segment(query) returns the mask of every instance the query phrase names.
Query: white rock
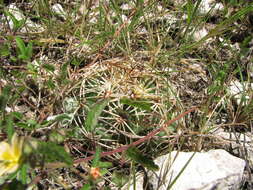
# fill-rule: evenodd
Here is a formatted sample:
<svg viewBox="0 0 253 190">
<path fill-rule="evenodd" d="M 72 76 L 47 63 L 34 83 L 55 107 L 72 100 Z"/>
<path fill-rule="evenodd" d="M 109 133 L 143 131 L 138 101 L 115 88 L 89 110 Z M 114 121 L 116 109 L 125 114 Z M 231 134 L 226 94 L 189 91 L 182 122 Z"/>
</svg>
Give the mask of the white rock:
<svg viewBox="0 0 253 190">
<path fill-rule="evenodd" d="M 208 30 L 207 32 L 206 28 L 201 28 L 203 29 L 197 30 L 195 31 L 193 35 L 193 39 L 196 41 L 199 41 L 200 40 L 208 34 Z"/>
<path fill-rule="evenodd" d="M 148 32 L 146 28 L 144 27 L 138 27 L 137 29 L 137 33 L 140 34 L 148 34 Z"/>
<path fill-rule="evenodd" d="M 21 32 L 25 33 L 26 32 L 40 32 L 44 31 L 44 28 L 40 25 L 33 22 L 28 18 L 26 18 L 24 14 L 22 12 L 15 4 L 14 2 L 7 7 L 7 11 L 15 17 L 15 19 L 21 22 L 23 20 L 25 22 L 23 26 L 20 31 Z M 14 23 L 10 16 L 7 16 L 8 25 L 9 25 L 11 30 L 13 30 L 15 27 Z"/>
<path fill-rule="evenodd" d="M 235 99 L 237 104 L 239 105 L 242 99 L 245 98 L 245 102 L 243 102 L 243 106 L 244 105 L 248 102 L 250 98 L 249 94 L 247 94 L 248 89 L 249 90 L 252 90 L 253 88 L 253 83 L 244 82 L 240 82 L 237 80 L 233 81 L 232 80 L 228 88 L 228 91 L 233 98 Z"/>
<path fill-rule="evenodd" d="M 218 3 L 214 1 L 216 0 L 202 0 L 200 4 L 198 9 L 200 14 L 207 14 L 207 13 L 211 15 L 211 16 L 215 16 L 215 14 L 216 14 L 223 10 L 224 8 L 224 7 L 222 3 Z M 181 0 L 175 0 L 173 1 L 176 6 L 182 6 L 187 3 L 187 1 Z M 197 2 L 196 0 L 195 2 Z"/>
<path fill-rule="evenodd" d="M 123 4 L 119 7 L 123 10 L 131 10 L 133 7 L 128 4 Z"/>
<path fill-rule="evenodd" d="M 10 107 L 6 106 L 5 111 L 8 113 L 12 112 L 13 109 Z"/>
<path fill-rule="evenodd" d="M 61 5 L 62 4 L 54 4 L 52 7 L 52 12 L 64 19 L 66 20 L 67 16 L 67 13 L 66 13 Z"/>
<path fill-rule="evenodd" d="M 250 133 L 244 133 L 246 134 L 240 133 L 230 133 L 219 130 L 216 132 L 214 132 L 214 135 L 220 137 L 226 141 L 229 143 L 227 143 L 228 147 L 232 149 L 234 154 L 238 155 L 249 162 L 251 168 L 253 168 L 253 135 Z"/>
<path fill-rule="evenodd" d="M 98 22 L 98 19 L 96 17 L 92 17 L 89 21 L 89 22 L 94 24 Z"/>
<path fill-rule="evenodd" d="M 25 17 L 21 11 L 22 10 L 18 10 L 20 9 L 14 4 L 16 3 L 13 3 L 9 5 L 8 10 L 15 18 L 19 21 L 23 19 L 25 19 Z M 13 25 L 12 19 L 10 23 L 11 25 L 12 27 Z"/>
<path fill-rule="evenodd" d="M 98 22 L 98 12 L 94 12 L 96 13 L 92 13 L 92 15 L 90 15 L 90 19 L 91 18 L 89 21 L 90 23 L 95 24 Z"/>
<path fill-rule="evenodd" d="M 232 81 L 230 85 L 230 89 L 229 87 L 230 91 L 230 93 L 235 96 L 236 95 L 240 94 L 243 90 L 243 86 L 242 83 L 241 83 L 238 81 Z"/>
<path fill-rule="evenodd" d="M 86 4 L 81 4 L 80 8 L 78 10 L 79 14 L 84 15 L 88 12 L 88 10 L 86 6 Z"/>
<path fill-rule="evenodd" d="M 171 2 L 173 2 L 175 6 L 182 6 L 184 4 L 188 2 L 184 0 L 174 0 Z"/>
<path fill-rule="evenodd" d="M 165 13 L 167 14 L 162 15 L 164 16 L 158 17 L 158 21 L 160 18 L 160 20 L 164 20 L 162 19 L 166 20 L 169 25 L 172 25 L 178 23 L 176 22 L 180 20 L 174 15 L 170 13 Z"/>
<path fill-rule="evenodd" d="M 128 22 L 128 17 L 125 15 L 121 15 L 121 18 L 123 22 Z"/>
<path fill-rule="evenodd" d="M 164 7 L 162 5 L 158 5 L 157 8 L 158 12 L 160 12 L 164 10 Z"/>
<path fill-rule="evenodd" d="M 245 161 L 239 158 L 233 156 L 224 150 L 211 150 L 204 153 L 196 153 L 191 160 L 188 165 L 179 177 L 171 188 L 173 190 L 190 190 L 194 189 L 209 190 L 213 189 L 232 190 L 237 190 L 240 186 L 242 179 L 244 169 L 245 165 Z M 153 185 L 153 189 L 166 190 L 170 184 L 177 176 L 182 170 L 185 165 L 189 160 L 194 153 L 192 152 L 179 152 L 173 151 L 171 154 L 159 157 L 155 161 L 156 164 L 159 165 L 159 171 L 155 172 L 149 172 L 149 182 Z M 138 190 L 143 190 L 143 188 L 139 186 Z M 130 190 L 134 187 L 130 186 Z"/>
<path fill-rule="evenodd" d="M 201 14 L 207 14 L 207 13 L 211 15 L 212 16 L 213 16 L 224 9 L 224 5 L 223 7 L 222 3 L 217 3 L 213 0 L 202 0 L 200 4 L 199 10 Z"/>
<path fill-rule="evenodd" d="M 169 10 L 168 12 L 167 10 L 168 13 L 166 13 L 160 16 L 156 16 L 156 15 L 152 13 L 148 13 L 144 15 L 146 16 L 141 16 L 140 19 L 141 22 L 145 22 L 146 19 L 149 19 L 147 20 L 154 22 L 161 21 L 165 21 L 167 22 L 165 23 L 169 25 L 167 29 L 168 32 L 171 28 L 176 26 L 177 22 L 184 20 L 183 16 L 179 19 L 173 14 L 169 13 Z"/>
</svg>

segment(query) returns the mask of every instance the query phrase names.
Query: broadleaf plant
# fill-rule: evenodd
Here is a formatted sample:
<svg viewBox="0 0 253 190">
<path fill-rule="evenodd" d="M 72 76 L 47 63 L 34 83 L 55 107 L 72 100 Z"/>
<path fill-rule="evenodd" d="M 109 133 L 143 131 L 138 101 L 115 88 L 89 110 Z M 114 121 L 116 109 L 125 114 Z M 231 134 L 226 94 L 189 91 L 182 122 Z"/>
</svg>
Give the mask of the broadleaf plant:
<svg viewBox="0 0 253 190">
<path fill-rule="evenodd" d="M 87 117 L 85 124 L 86 129 L 90 132 L 94 130 L 98 122 L 98 119 L 104 109 L 107 105 L 109 101 L 110 100 L 106 99 L 100 102 L 96 103 L 95 104 L 91 109 L 88 114 Z"/>
<path fill-rule="evenodd" d="M 39 142 L 36 150 L 37 154 L 40 154 L 46 163 L 47 162 L 63 162 L 67 164 L 67 165 L 71 165 L 73 161 L 71 157 L 65 150 L 62 146 L 57 145 L 56 143 L 50 142 Z"/>
<path fill-rule="evenodd" d="M 33 47 L 32 42 L 29 42 L 27 46 L 26 46 L 24 42 L 21 38 L 17 36 L 16 38 L 15 38 L 18 49 L 18 58 L 25 61 L 29 61 L 31 59 L 33 50 L 32 49 Z"/>
</svg>

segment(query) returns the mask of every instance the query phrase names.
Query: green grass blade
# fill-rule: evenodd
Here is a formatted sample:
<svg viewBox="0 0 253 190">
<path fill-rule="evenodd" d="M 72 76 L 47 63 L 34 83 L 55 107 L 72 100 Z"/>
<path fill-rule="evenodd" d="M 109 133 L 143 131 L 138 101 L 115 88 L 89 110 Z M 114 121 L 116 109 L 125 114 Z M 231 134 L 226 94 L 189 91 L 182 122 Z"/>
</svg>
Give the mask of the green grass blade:
<svg viewBox="0 0 253 190">
<path fill-rule="evenodd" d="M 172 182 L 172 183 L 168 185 L 167 190 L 171 189 L 171 187 L 175 184 L 177 180 L 181 175 L 189 164 L 193 158 L 196 153 L 195 151 L 186 163 L 178 174 Z"/>
</svg>

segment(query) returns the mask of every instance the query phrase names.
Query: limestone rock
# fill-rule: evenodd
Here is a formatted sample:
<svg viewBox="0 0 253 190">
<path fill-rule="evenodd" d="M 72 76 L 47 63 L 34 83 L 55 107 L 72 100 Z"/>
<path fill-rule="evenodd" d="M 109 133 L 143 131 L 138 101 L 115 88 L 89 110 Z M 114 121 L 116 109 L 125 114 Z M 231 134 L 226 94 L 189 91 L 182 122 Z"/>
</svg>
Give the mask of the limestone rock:
<svg viewBox="0 0 253 190">
<path fill-rule="evenodd" d="M 62 4 L 54 4 L 52 7 L 52 11 L 57 15 L 65 20 L 67 19 L 67 13 L 66 13 L 61 5 Z"/>
<path fill-rule="evenodd" d="M 208 32 L 206 28 L 202 28 L 198 30 L 196 30 L 193 34 L 193 38 L 195 41 L 199 41 L 203 38 L 208 34 Z"/>
<path fill-rule="evenodd" d="M 242 105 L 244 105 L 248 103 L 250 99 L 250 95 L 249 94 L 251 89 L 252 91 L 253 87 L 253 83 L 244 82 L 240 82 L 238 80 L 232 81 L 231 82 L 229 86 L 228 89 L 229 94 L 235 99 L 237 104 L 239 105 L 243 100 Z"/>
<path fill-rule="evenodd" d="M 228 142 L 227 147 L 228 148 L 232 149 L 233 153 L 233 154 L 238 155 L 238 157 L 242 158 L 248 161 L 251 168 L 253 168 L 253 135 L 249 132 L 242 134 L 244 133 L 237 133 L 239 132 L 232 133 L 221 131 L 219 131 L 215 133 L 215 135 L 222 138 Z"/>
<path fill-rule="evenodd" d="M 224 10 L 224 7 L 222 3 L 217 2 L 214 0 L 202 0 L 199 5 L 198 10 L 200 14 L 208 14 L 212 16 L 214 16 L 221 11 Z M 173 1 L 176 6 L 182 6 L 186 4 L 187 2 L 188 1 L 180 0 L 175 0 Z"/>
<path fill-rule="evenodd" d="M 222 3 L 218 3 L 214 1 L 216 0 L 202 0 L 200 4 L 199 10 L 201 14 L 210 14 L 211 16 L 215 16 L 216 14 L 224 9 L 224 5 L 223 7 Z"/>
<path fill-rule="evenodd" d="M 178 178 L 175 183 L 171 188 L 173 190 L 195 190 L 199 189 L 204 190 L 218 189 L 227 190 L 236 190 L 240 187 L 242 179 L 244 169 L 245 165 L 245 161 L 239 158 L 233 156 L 224 150 L 211 150 L 207 152 L 199 153 L 195 153 L 188 165 L 182 173 Z M 160 166 L 160 170 L 156 172 L 148 172 L 149 178 L 149 183 L 151 183 L 154 189 L 167 190 L 168 186 L 170 185 L 180 172 L 189 160 L 194 153 L 195 152 L 179 152 L 173 151 L 172 153 L 164 156 L 158 157 L 155 161 L 155 163 Z M 137 190 L 142 190 L 142 187 L 138 186 Z M 133 185 L 131 185 L 129 189 L 133 189 Z M 137 185 L 141 182 L 137 180 Z"/>
<path fill-rule="evenodd" d="M 40 25 L 36 23 L 33 22 L 23 14 L 21 10 L 17 7 L 15 3 L 11 3 L 7 8 L 7 12 L 11 15 L 7 15 L 7 19 L 8 25 L 12 31 L 13 30 L 15 29 L 15 25 L 13 19 L 14 19 L 20 22 L 25 22 L 22 25 L 22 29 L 21 27 L 20 32 L 26 33 L 27 32 L 31 33 L 32 32 L 43 32 L 44 30 L 44 28 Z"/>
</svg>

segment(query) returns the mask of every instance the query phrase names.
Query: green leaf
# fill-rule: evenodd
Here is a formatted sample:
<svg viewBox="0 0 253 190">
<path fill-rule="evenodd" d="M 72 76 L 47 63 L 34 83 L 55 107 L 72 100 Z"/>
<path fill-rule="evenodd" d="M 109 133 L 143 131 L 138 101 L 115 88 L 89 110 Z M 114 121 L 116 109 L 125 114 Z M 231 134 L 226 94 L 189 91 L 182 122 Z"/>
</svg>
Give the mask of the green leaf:
<svg viewBox="0 0 253 190">
<path fill-rule="evenodd" d="M 37 66 L 33 65 L 35 64 L 28 63 L 26 66 L 28 70 L 30 73 L 34 73 L 34 74 L 38 73 L 38 69 Z"/>
<path fill-rule="evenodd" d="M 123 104 L 124 104 L 132 106 L 138 108 L 142 110 L 150 111 L 151 109 L 152 104 L 146 101 L 140 100 L 134 100 L 126 98 L 123 98 L 119 101 Z"/>
<path fill-rule="evenodd" d="M 8 138 L 8 139 L 11 143 L 11 139 L 15 131 L 14 130 L 13 118 L 11 114 L 7 116 L 6 119 L 6 130 Z"/>
<path fill-rule="evenodd" d="M 25 56 L 26 54 L 26 47 L 24 42 L 21 38 L 17 36 L 15 39 L 16 41 L 17 47 L 18 47 L 20 52 L 22 56 Z"/>
<path fill-rule="evenodd" d="M 58 121 L 59 122 L 65 120 L 69 120 L 72 118 L 68 115 L 70 114 L 68 114 L 62 113 L 64 114 L 60 114 L 55 117 L 54 121 Z"/>
<path fill-rule="evenodd" d="M 92 167 L 98 167 L 99 159 L 100 161 L 101 148 L 99 147 L 97 147 L 96 150 L 93 161 L 92 162 Z"/>
<path fill-rule="evenodd" d="M 24 185 L 28 183 L 28 181 L 27 181 L 29 176 L 27 175 L 28 165 L 27 164 L 23 164 L 20 170 L 20 178 L 23 185 L 24 183 Z"/>
<path fill-rule="evenodd" d="M 18 54 L 18 59 L 25 60 L 29 59 L 28 58 L 25 54 L 20 54 L 19 56 Z"/>
<path fill-rule="evenodd" d="M 116 184 L 117 187 L 121 187 L 129 181 L 129 177 L 128 175 L 124 175 L 123 172 L 115 171 L 114 170 L 112 177 L 112 182 Z"/>
<path fill-rule="evenodd" d="M 56 144 L 52 142 L 39 142 L 38 145 L 38 147 L 36 151 L 39 154 L 41 154 L 45 162 L 63 162 L 69 165 L 72 165 L 73 161 L 71 157 L 65 150 L 63 147 Z"/>
<path fill-rule="evenodd" d="M 29 42 L 26 49 L 26 54 L 29 59 L 32 57 L 33 51 L 33 46 L 32 42 Z"/>
<path fill-rule="evenodd" d="M 2 93 L 0 97 L 0 110 L 4 112 L 9 99 L 9 97 L 11 97 L 10 95 L 12 87 L 7 85 L 8 86 L 6 86 L 2 89 Z"/>
<path fill-rule="evenodd" d="M 135 147 L 130 147 L 126 152 L 127 156 L 133 160 L 134 161 L 140 164 L 144 167 L 150 170 L 154 170 L 155 171 L 159 169 L 159 168 L 154 162 L 154 161 L 146 156 L 142 155 L 142 153 Z"/>
<path fill-rule="evenodd" d="M 66 84 L 68 81 L 66 79 L 68 75 L 68 70 L 67 72 L 68 64 L 69 63 L 64 63 L 61 67 L 60 71 L 59 75 L 60 73 L 59 79 L 61 84 Z"/>
<path fill-rule="evenodd" d="M 8 46 L 4 44 L 4 46 L 3 44 L 1 48 L 0 46 L 0 56 L 4 56 L 2 57 L 10 55 L 10 50 Z"/>
<path fill-rule="evenodd" d="M 23 114 L 19 112 L 12 112 L 12 114 L 15 119 L 22 120 L 23 116 Z"/>
<path fill-rule="evenodd" d="M 45 82 L 48 88 L 52 89 L 51 90 L 55 89 L 56 86 L 54 81 L 50 78 L 49 77 L 48 81 Z"/>
<path fill-rule="evenodd" d="M 108 173 L 108 170 L 106 168 L 102 168 L 101 170 L 100 168 L 100 172 L 101 176 L 103 176 Z"/>
<path fill-rule="evenodd" d="M 110 162 L 98 162 L 97 167 L 102 168 L 108 168 L 112 166 L 112 163 Z"/>
<path fill-rule="evenodd" d="M 7 104 L 8 98 L 7 96 L 1 95 L 0 98 L 0 109 L 3 113 L 5 110 L 5 108 Z"/>
<path fill-rule="evenodd" d="M 104 109 L 108 103 L 109 101 L 110 100 L 106 99 L 102 101 L 97 103 L 92 107 L 87 116 L 87 118 L 85 122 L 85 126 L 88 131 L 90 132 L 94 130 L 98 122 L 98 119 Z"/>
<path fill-rule="evenodd" d="M 42 65 L 42 67 L 48 71 L 50 72 L 54 72 L 55 70 L 55 69 L 54 65 L 50 64 L 46 64 L 48 63 Z"/>
<path fill-rule="evenodd" d="M 70 64 L 75 66 L 79 66 L 81 64 L 81 60 L 76 59 L 78 58 L 73 58 L 75 59 L 71 60 Z"/>
<path fill-rule="evenodd" d="M 27 48 L 24 42 L 21 38 L 17 36 L 15 39 L 16 41 L 17 46 L 19 50 L 19 52 L 17 53 L 19 53 L 18 57 L 19 59 L 28 60 L 32 57 L 32 49 L 33 47 L 32 42 L 29 42 L 27 46 Z"/>
<path fill-rule="evenodd" d="M 21 128 L 26 129 L 30 131 L 31 131 L 37 128 L 40 128 L 40 124 L 36 124 L 38 123 L 34 124 L 30 123 L 30 120 L 29 120 L 25 122 L 19 122 L 15 123 L 15 125 Z"/>
</svg>

